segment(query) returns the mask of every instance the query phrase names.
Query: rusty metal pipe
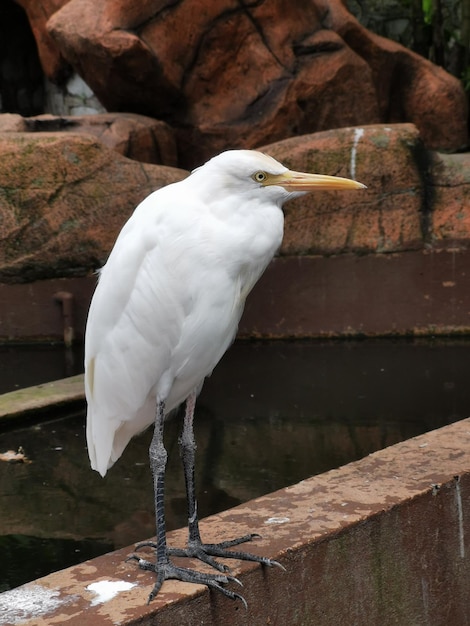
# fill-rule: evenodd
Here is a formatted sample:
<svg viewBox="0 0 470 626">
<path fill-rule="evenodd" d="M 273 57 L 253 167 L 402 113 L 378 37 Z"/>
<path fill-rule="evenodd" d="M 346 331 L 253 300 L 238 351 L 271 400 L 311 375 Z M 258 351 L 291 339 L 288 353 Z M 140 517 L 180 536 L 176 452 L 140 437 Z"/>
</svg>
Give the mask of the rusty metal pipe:
<svg viewBox="0 0 470 626">
<path fill-rule="evenodd" d="M 74 339 L 73 309 L 74 302 L 74 298 L 72 293 L 65 291 L 60 291 L 54 294 L 54 299 L 62 304 L 63 331 L 64 344 L 68 348 L 72 347 Z"/>
</svg>

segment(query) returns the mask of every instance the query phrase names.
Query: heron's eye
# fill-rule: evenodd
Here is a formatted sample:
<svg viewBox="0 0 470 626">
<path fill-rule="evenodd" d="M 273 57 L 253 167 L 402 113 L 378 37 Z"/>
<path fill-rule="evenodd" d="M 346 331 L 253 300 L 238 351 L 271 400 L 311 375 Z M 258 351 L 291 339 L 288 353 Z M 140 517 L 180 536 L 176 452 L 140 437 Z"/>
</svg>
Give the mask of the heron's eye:
<svg viewBox="0 0 470 626">
<path fill-rule="evenodd" d="M 254 181 L 260 183 L 264 182 L 267 178 L 267 174 L 266 173 L 262 171 L 257 171 L 259 172 L 254 173 L 252 177 Z"/>
</svg>

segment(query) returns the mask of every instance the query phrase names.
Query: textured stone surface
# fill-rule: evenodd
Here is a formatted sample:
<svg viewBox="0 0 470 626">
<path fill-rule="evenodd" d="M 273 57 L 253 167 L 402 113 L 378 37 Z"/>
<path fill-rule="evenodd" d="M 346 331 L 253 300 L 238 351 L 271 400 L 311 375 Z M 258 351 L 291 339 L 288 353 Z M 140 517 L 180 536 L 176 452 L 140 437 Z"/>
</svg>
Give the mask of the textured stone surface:
<svg viewBox="0 0 470 626">
<path fill-rule="evenodd" d="M 417 154 L 426 154 L 416 128 L 412 125 L 378 126 L 340 129 L 289 139 L 263 147 L 264 151 L 283 162 L 292 169 L 342 176 L 356 179 L 367 185 L 367 190 L 354 193 L 320 191 L 288 203 L 285 208 L 286 222 L 282 254 L 319 254 L 326 255 L 350 252 L 397 252 L 424 247 L 425 239 L 422 229 L 423 190 L 421 166 Z"/>
<path fill-rule="evenodd" d="M 171 128 L 163 122 L 135 114 L 115 113 L 77 116 L 63 116 L 43 115 L 25 118 L 19 115 L 9 114 L 0 115 L 0 132 L 67 132 L 91 134 L 95 137 L 105 146 L 127 157 L 141 162 L 163 164 L 170 166 L 176 166 L 177 162 L 176 143 Z"/>
<path fill-rule="evenodd" d="M 62 56 L 87 82 L 108 110 L 133 111 L 167 121 L 177 132 L 182 167 L 194 167 L 211 155 L 228 147 L 252 147 L 292 136 L 336 127 L 383 122 L 413 122 L 418 126 L 425 144 L 431 148 L 455 149 L 467 142 L 465 97 L 459 81 L 441 69 L 396 43 L 371 34 L 352 17 L 340 0 L 307 0 L 299 4 L 281 0 L 241 3 L 231 0 L 215 3 L 199 0 L 180 2 L 150 0 L 132 5 L 113 0 L 102 3 L 97 13 L 95 0 L 71 0 L 62 6 L 43 0 L 40 23 L 35 16 L 38 12 L 36 0 L 21 0 L 27 11 L 44 30 L 44 15 L 48 16 L 46 42 L 54 40 L 58 57 Z M 46 67 L 46 72 L 52 76 L 58 70 Z M 45 44 L 38 35 L 38 47 Z"/>
<path fill-rule="evenodd" d="M 285 207 L 286 220 L 285 233 L 281 254 L 290 254 L 388 253 L 422 249 L 468 249 L 470 244 L 470 153 L 444 154 L 426 149 L 416 128 L 409 124 L 386 126 L 380 125 L 340 129 L 289 139 L 263 147 L 262 150 L 285 163 L 289 168 L 355 178 L 367 185 L 368 189 L 360 193 L 340 192 L 318 192 L 290 202 Z"/>
<path fill-rule="evenodd" d="M 467 210 L 470 200 L 470 159 L 468 155 L 444 155 L 426 150 L 415 126 L 406 124 L 385 126 L 381 125 L 341 129 L 292 138 L 261 148 L 293 169 L 357 178 L 368 186 L 366 191 L 315 192 L 285 205 L 286 222 L 281 255 L 333 255 L 349 253 L 400 253 L 412 250 L 467 248 L 470 240 L 470 221 Z M 131 161 L 107 149 L 89 135 L 62 133 L 11 133 L 17 122 L 24 123 L 20 117 L 4 116 L 10 131 L 0 135 L 0 281 L 23 282 L 39 278 L 80 275 L 103 264 L 122 225 L 140 200 L 156 188 L 187 175 L 186 171 Z"/>
<path fill-rule="evenodd" d="M 432 191 L 432 198 L 434 209 L 432 216 L 432 241 L 434 247 L 443 247 L 467 248 L 470 244 L 470 153 L 448 155 L 444 154 L 435 154 L 432 171 L 433 178 Z"/>
<path fill-rule="evenodd" d="M 155 189 L 184 177 L 186 173 L 170 167 L 144 164 L 127 159 L 106 148 L 99 142 L 88 135 L 53 133 L 2 133 L 0 137 L 0 280 L 4 282 L 21 282 L 54 276 L 81 275 L 102 265 L 120 229 L 139 201 Z"/>
<path fill-rule="evenodd" d="M 70 626 L 122 624 L 189 626 L 229 624 L 240 626 L 287 624 L 294 626 L 357 624 L 364 626 L 430 623 L 430 615 L 434 624 L 467 624 L 470 617 L 468 540 L 470 508 L 470 420 L 464 420 L 369 455 L 361 460 L 317 476 L 202 520 L 201 535 L 212 542 L 255 531 L 262 537 L 249 546 L 254 553 L 277 559 L 287 571 L 246 562 L 229 562 L 233 574 L 243 582 L 243 589 L 233 584 L 229 587 L 244 594 L 249 610 L 203 587 L 171 580 L 165 582 L 155 601 L 145 604 L 155 578 L 151 572 L 140 571 L 134 561 L 126 561 L 132 546 L 50 575 L 0 595 L 0 609 L 5 625 L 44 626 L 66 623 Z M 124 582 L 119 593 L 105 601 L 88 587 L 99 581 Z M 187 538 L 186 528 L 169 533 L 169 545 L 184 545 Z M 187 559 L 175 560 L 178 565 L 188 566 Z M 201 568 L 198 561 L 188 561 L 191 567 Z M 152 558 L 151 552 L 142 550 L 143 558 Z"/>
<path fill-rule="evenodd" d="M 83 378 L 83 375 L 77 375 L 60 380 L 6 393 L 0 394 L 0 422 L 3 424 L 10 420 L 28 414 L 37 413 L 43 409 L 60 406 L 73 405 L 80 401 L 85 402 Z"/>
</svg>

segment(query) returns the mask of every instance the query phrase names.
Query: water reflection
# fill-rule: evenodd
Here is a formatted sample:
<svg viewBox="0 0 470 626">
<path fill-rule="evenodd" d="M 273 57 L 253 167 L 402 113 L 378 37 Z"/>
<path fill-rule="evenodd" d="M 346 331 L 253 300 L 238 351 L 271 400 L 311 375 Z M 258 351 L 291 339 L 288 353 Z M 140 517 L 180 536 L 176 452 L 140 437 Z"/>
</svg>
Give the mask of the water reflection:
<svg viewBox="0 0 470 626">
<path fill-rule="evenodd" d="M 237 343 L 221 362 L 201 393 L 196 416 L 197 472 L 201 517 L 359 458 L 378 449 L 470 415 L 470 392 L 466 375 L 470 344 L 465 341 L 441 342 L 365 341 L 320 343 L 310 342 Z M 22 446 L 32 463 L 27 465 L 0 463 L 0 563 L 13 563 L 28 552 L 36 568 L 12 568 L 0 576 L 0 590 L 19 584 L 44 573 L 151 536 L 154 531 L 152 487 L 147 455 L 151 434 L 150 430 L 132 441 L 121 458 L 104 480 L 89 469 L 85 446 L 84 419 L 82 414 L 0 434 L 0 452 Z M 167 489 L 169 529 L 186 524 L 185 492 L 178 450 L 179 419 L 167 423 L 166 443 L 169 454 Z"/>
<path fill-rule="evenodd" d="M 83 372 L 83 346 L 77 345 L 71 350 L 65 350 L 61 345 L 52 343 L 50 344 L 9 344 L 0 345 L 0 394 L 72 376 Z"/>
</svg>

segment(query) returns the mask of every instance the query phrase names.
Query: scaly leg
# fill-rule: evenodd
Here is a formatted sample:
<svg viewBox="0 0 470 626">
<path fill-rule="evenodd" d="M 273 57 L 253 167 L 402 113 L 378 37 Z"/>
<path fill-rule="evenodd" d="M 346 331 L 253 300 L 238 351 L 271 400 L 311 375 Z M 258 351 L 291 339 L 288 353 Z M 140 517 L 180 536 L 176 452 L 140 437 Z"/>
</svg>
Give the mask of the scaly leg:
<svg viewBox="0 0 470 626">
<path fill-rule="evenodd" d="M 203 543 L 200 535 L 195 488 L 195 457 L 196 445 L 193 428 L 193 420 L 197 394 L 195 390 L 186 401 L 184 420 L 182 434 L 179 442 L 181 447 L 181 455 L 183 462 L 187 494 L 188 510 L 188 525 L 189 535 L 187 549 L 169 548 L 169 555 L 197 558 L 222 572 L 228 572 L 229 568 L 212 557 L 232 558 L 258 562 L 268 566 L 276 565 L 284 569 L 277 561 L 240 551 L 232 551 L 228 548 L 250 541 L 260 535 L 254 533 L 248 534 L 238 538 L 214 544 Z"/>
<path fill-rule="evenodd" d="M 156 413 L 154 433 L 149 451 L 150 463 L 153 476 L 154 487 L 156 522 L 156 542 L 142 542 L 136 545 L 136 550 L 146 546 L 150 546 L 155 549 L 156 557 L 155 563 L 145 560 L 134 554 L 128 558 L 137 560 L 140 568 L 146 570 L 155 571 L 157 579 L 148 599 L 148 603 L 156 596 L 164 581 L 168 579 L 174 579 L 206 585 L 221 592 L 231 599 L 240 599 L 247 605 L 241 596 L 221 586 L 231 581 L 240 582 L 232 576 L 204 574 L 190 569 L 177 567 L 169 561 L 169 552 L 166 541 L 166 535 L 164 501 L 164 485 L 167 456 L 163 441 L 163 434 L 165 411 L 165 405 L 163 401 L 158 401 Z"/>
</svg>

